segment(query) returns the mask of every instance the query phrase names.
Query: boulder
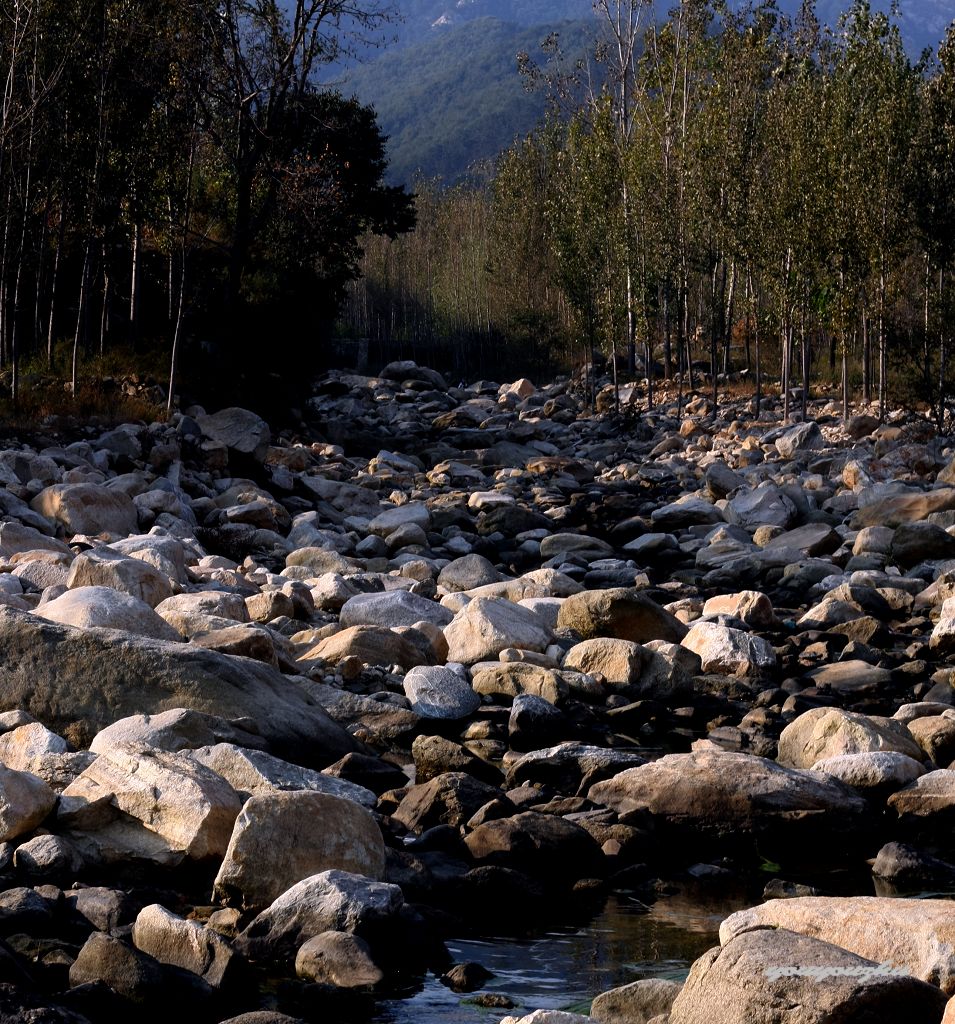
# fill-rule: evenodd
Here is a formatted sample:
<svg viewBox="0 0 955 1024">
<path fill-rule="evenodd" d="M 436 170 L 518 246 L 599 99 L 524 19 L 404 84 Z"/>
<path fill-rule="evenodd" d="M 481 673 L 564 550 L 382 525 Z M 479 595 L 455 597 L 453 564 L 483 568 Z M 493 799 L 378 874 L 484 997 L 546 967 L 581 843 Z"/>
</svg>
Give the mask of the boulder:
<svg viewBox="0 0 955 1024">
<path fill-rule="evenodd" d="M 878 794 L 903 788 L 927 772 L 924 765 L 904 754 L 886 751 L 838 755 L 819 761 L 811 766 L 811 770 L 827 774 L 862 792 Z"/>
<path fill-rule="evenodd" d="M 955 558 L 955 538 L 939 526 L 926 522 L 919 521 L 910 523 L 903 523 L 895 531 L 891 542 L 890 558 L 893 563 L 907 569 L 923 561 L 934 560 L 942 560 Z"/>
<path fill-rule="evenodd" d="M 737 593 L 718 596 L 708 599 L 704 604 L 702 611 L 704 616 L 717 615 L 726 615 L 739 619 L 753 627 L 770 627 L 776 622 L 772 603 L 766 595 L 758 591 L 746 590 Z"/>
<path fill-rule="evenodd" d="M 340 624 L 344 628 L 361 625 L 373 625 L 391 628 L 398 626 L 410 627 L 420 622 L 429 622 L 443 629 L 453 620 L 453 614 L 439 604 L 405 590 L 393 590 L 380 593 L 360 594 L 347 600 L 341 609 L 339 618 Z"/>
<path fill-rule="evenodd" d="M 917 761 L 924 760 L 924 753 L 901 722 L 887 719 L 880 719 L 836 708 L 823 707 L 811 709 L 798 717 L 783 730 L 778 744 L 778 760 L 780 764 L 798 768 L 809 768 L 818 762 L 842 755 L 886 751 L 900 753 Z"/>
<path fill-rule="evenodd" d="M 485 804 L 500 797 L 501 793 L 497 787 L 473 778 L 469 775 L 458 772 L 448 772 L 427 782 L 410 787 L 393 814 L 394 819 L 412 831 L 421 832 L 440 824 L 448 824 L 456 828 L 464 824 Z"/>
<path fill-rule="evenodd" d="M 368 944 L 356 936 L 345 932 L 329 931 L 315 936 L 303 944 L 296 954 L 295 967 L 297 976 L 306 981 L 348 989 L 371 987 L 379 983 L 384 977 L 383 973 L 374 962 Z"/>
<path fill-rule="evenodd" d="M 71 988 L 103 983 L 124 999 L 144 1007 L 155 1004 L 156 999 L 167 995 L 164 990 L 166 979 L 160 964 L 153 958 L 133 948 L 116 938 L 97 931 L 90 935 L 69 968 L 69 980 Z"/>
<path fill-rule="evenodd" d="M 423 642 L 420 646 L 412 643 L 405 637 L 383 626 L 352 626 L 323 640 L 299 658 L 300 662 L 307 663 L 318 658 L 335 666 L 347 658 L 357 658 L 364 664 L 388 667 L 396 664 L 407 670 L 422 664 L 433 664 L 436 659 L 430 645 Z"/>
<path fill-rule="evenodd" d="M 905 830 L 920 833 L 927 833 L 950 845 L 951 828 L 955 820 L 955 770 L 939 769 L 925 774 L 891 796 L 888 801 L 890 809 L 898 815 L 899 823 Z"/>
<path fill-rule="evenodd" d="M 694 962 L 686 982 L 670 1008 L 668 1024 L 842 1024 L 863 1024 L 867 1021 L 900 1020 L 936 1024 L 946 999 L 938 989 L 901 973 L 881 973 L 880 961 L 864 958 L 831 943 L 780 928 L 742 932 Z"/>
<path fill-rule="evenodd" d="M 271 438 L 271 433 L 267 424 L 256 414 L 248 410 L 236 407 L 229 407 L 211 415 L 198 416 L 197 422 L 203 434 L 227 448 L 230 455 L 239 459 L 250 459 L 260 463 L 264 461 Z"/>
<path fill-rule="evenodd" d="M 771 644 L 761 637 L 712 622 L 700 622 L 692 625 L 681 643 L 700 657 L 704 673 L 728 675 L 744 678 L 757 678 L 770 674 L 776 667 L 776 656 Z"/>
<path fill-rule="evenodd" d="M 746 837 L 764 838 L 794 848 L 799 841 L 808 847 L 820 836 L 851 835 L 856 829 L 861 832 L 868 806 L 863 799 L 837 780 L 787 768 L 761 757 L 741 753 L 704 751 L 669 755 L 639 767 L 631 768 L 590 788 L 589 799 L 614 810 L 623 821 L 639 821 L 647 814 L 675 833 L 688 833 L 728 843 L 738 837 L 749 846 Z"/>
<path fill-rule="evenodd" d="M 684 624 L 645 595 L 635 590 L 623 588 L 595 591 L 585 591 L 567 598 L 561 606 L 558 618 L 558 627 L 576 631 L 582 638 L 611 637 L 643 644 L 653 640 L 662 640 L 673 643 L 680 643 L 688 630 Z"/>
<path fill-rule="evenodd" d="M 751 532 L 762 526 L 776 526 L 786 529 L 794 522 L 797 516 L 797 511 L 792 499 L 773 483 L 765 483 L 752 490 L 739 493 L 727 502 L 724 514 L 727 522 L 740 526 Z"/>
<path fill-rule="evenodd" d="M 450 593 L 469 591 L 481 586 L 502 582 L 505 578 L 488 559 L 481 555 L 472 553 L 453 560 L 440 571 L 437 581 L 439 587 Z"/>
<path fill-rule="evenodd" d="M 443 631 L 449 647 L 448 660 L 468 665 L 496 658 L 503 649 L 510 648 L 543 652 L 553 640 L 553 633 L 536 614 L 510 601 L 494 598 L 476 598 L 464 607 Z"/>
<path fill-rule="evenodd" d="M 245 910 L 262 910 L 301 880 L 324 871 L 339 870 L 378 879 L 384 874 L 385 848 L 380 829 L 369 811 L 351 801 L 316 792 L 294 791 L 266 793 L 250 797 L 241 810 L 214 885 L 214 898 L 221 902 L 234 904 Z"/>
<path fill-rule="evenodd" d="M 467 835 L 465 842 L 472 858 L 479 864 L 495 865 L 523 872 L 538 879 L 567 880 L 592 876 L 600 870 L 601 849 L 587 831 L 575 824 L 556 815 L 528 811 L 511 816 L 481 823 Z"/>
<path fill-rule="evenodd" d="M 419 503 L 409 503 L 384 510 L 374 517 L 368 525 L 368 532 L 386 538 L 400 528 L 409 524 L 417 526 L 423 530 L 429 529 L 431 522 L 431 515 L 426 505 Z"/>
<path fill-rule="evenodd" d="M 80 628 L 105 628 L 122 630 L 155 639 L 173 641 L 181 641 L 181 636 L 168 622 L 158 615 L 148 603 L 133 595 L 107 586 L 83 586 L 68 591 L 38 607 L 36 614 L 50 621 Z"/>
<path fill-rule="evenodd" d="M 818 425 L 813 420 L 792 427 L 775 440 L 775 446 L 780 456 L 786 459 L 793 458 L 797 453 L 819 449 L 825 447 L 825 443 Z"/>
<path fill-rule="evenodd" d="M 73 560 L 67 582 L 68 588 L 106 587 L 129 594 L 154 608 L 172 595 L 173 590 L 169 577 L 148 563 L 138 559 L 125 556 L 102 546 L 82 553 Z"/>
<path fill-rule="evenodd" d="M 600 637 L 581 642 L 570 649 L 565 656 L 563 667 L 589 674 L 599 673 L 609 683 L 616 687 L 624 688 L 638 685 L 645 663 L 649 660 L 648 653 L 640 644 L 615 638 Z"/>
<path fill-rule="evenodd" d="M 955 919 L 950 901 L 939 899 L 910 900 L 886 897 L 799 897 L 770 900 L 756 907 L 734 913 L 725 919 L 720 928 L 720 940 L 724 946 L 737 936 L 756 928 L 786 929 L 811 938 L 834 944 L 877 963 L 889 962 L 950 995 L 955 991 Z"/>
<path fill-rule="evenodd" d="M 40 761 L 48 755 L 65 754 L 69 746 L 61 737 L 47 729 L 38 722 L 28 722 L 0 735 L 0 762 L 8 768 L 18 771 L 34 771 Z"/>
<path fill-rule="evenodd" d="M 365 807 L 374 808 L 376 804 L 375 793 L 350 781 L 284 761 L 260 750 L 237 746 L 231 743 L 220 742 L 192 750 L 190 756 L 226 779 L 235 790 L 243 796 L 283 791 L 311 791 L 350 800 Z M 346 758 L 364 756 L 349 753 Z"/>
<path fill-rule="evenodd" d="M 61 795 L 57 819 L 83 850 L 91 843 L 96 856 L 105 861 L 136 858 L 173 866 L 184 859 L 203 860 L 224 856 L 242 801 L 225 779 L 181 753 L 131 748 L 111 750 L 99 756 Z"/>
<path fill-rule="evenodd" d="M 404 691 L 411 703 L 411 711 L 425 718 L 452 720 L 465 718 L 474 713 L 481 704 L 481 698 L 472 688 L 469 682 L 456 672 L 442 666 L 420 666 L 409 670 L 404 679 Z"/>
<path fill-rule="evenodd" d="M 647 1024 L 652 1018 L 667 1015 L 682 986 L 676 982 L 654 978 L 646 978 L 602 993 L 594 999 L 590 1013 L 591 1019 L 598 1024 Z"/>
<path fill-rule="evenodd" d="M 56 795 L 46 783 L 32 774 L 13 770 L 0 764 L 0 843 L 6 843 L 33 830 L 46 818 L 56 803 Z"/>
<path fill-rule="evenodd" d="M 38 493 L 29 504 L 36 512 L 62 525 L 67 535 L 81 534 L 91 536 L 107 534 L 124 538 L 138 531 L 138 511 L 132 499 L 124 492 L 93 483 L 63 483 L 51 485 Z"/>
<path fill-rule="evenodd" d="M 309 766 L 323 767 L 359 747 L 356 741 L 338 725 L 299 686 L 265 664 L 184 645 L 134 636 L 124 632 L 103 630 L 89 631 L 52 623 L 26 613 L 0 607 L 0 647 L 6 654 L 0 662 L 0 711 L 23 708 L 79 748 L 88 747 L 95 734 L 122 717 L 186 707 L 227 719 L 253 719 L 275 753 Z"/>
<path fill-rule="evenodd" d="M 90 750 L 97 754 L 129 746 L 145 747 L 172 752 L 193 749 L 223 742 L 232 742 L 260 748 L 266 745 L 260 737 L 242 726 L 212 715 L 184 708 L 178 708 L 157 714 L 134 715 L 119 720 L 98 733 L 90 744 Z M 249 721 L 249 728 L 256 727 Z"/>
<path fill-rule="evenodd" d="M 239 950 L 253 960 L 290 957 L 310 939 L 327 931 L 349 932 L 362 936 L 365 931 L 390 920 L 400 911 L 404 903 L 400 887 L 342 871 L 329 870 L 304 879 L 280 896 L 265 910 L 259 914 L 239 936 L 236 945 Z"/>
<path fill-rule="evenodd" d="M 228 942 L 215 931 L 196 922 L 176 916 L 157 903 L 142 908 L 133 925 L 132 939 L 136 948 L 161 963 L 176 966 L 196 974 L 214 988 L 221 987 L 235 958 L 235 954 Z"/>
</svg>

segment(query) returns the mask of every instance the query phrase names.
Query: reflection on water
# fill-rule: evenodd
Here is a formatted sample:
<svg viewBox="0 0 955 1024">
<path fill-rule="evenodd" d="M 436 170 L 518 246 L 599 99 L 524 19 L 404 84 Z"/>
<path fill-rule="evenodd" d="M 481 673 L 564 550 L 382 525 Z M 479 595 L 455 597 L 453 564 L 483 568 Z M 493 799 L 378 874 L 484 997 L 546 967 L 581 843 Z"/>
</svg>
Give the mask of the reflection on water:
<svg viewBox="0 0 955 1024">
<path fill-rule="evenodd" d="M 534 939 L 450 940 L 447 945 L 456 962 L 478 961 L 496 975 L 481 991 L 508 996 L 523 1013 L 538 1008 L 574 1009 L 585 1013 L 592 998 L 604 990 L 642 978 L 655 977 L 682 981 L 694 959 L 716 943 L 719 925 L 727 915 L 753 902 L 744 892 L 716 896 L 693 891 L 659 899 L 649 910 L 624 894 L 611 896 L 600 914 L 584 929 L 550 932 Z M 375 1021 L 390 1024 L 488 1024 L 514 1011 L 481 1008 L 469 1001 L 474 998 L 450 992 L 431 975 L 411 998 L 381 1002 Z"/>
</svg>

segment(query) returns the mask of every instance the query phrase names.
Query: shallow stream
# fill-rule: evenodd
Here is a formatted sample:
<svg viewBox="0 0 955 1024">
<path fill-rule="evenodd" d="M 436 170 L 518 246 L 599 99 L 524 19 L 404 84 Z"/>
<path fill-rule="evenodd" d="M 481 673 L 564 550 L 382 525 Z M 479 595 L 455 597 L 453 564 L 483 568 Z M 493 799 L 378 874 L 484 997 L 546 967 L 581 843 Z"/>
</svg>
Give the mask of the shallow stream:
<svg viewBox="0 0 955 1024">
<path fill-rule="evenodd" d="M 496 938 L 447 941 L 447 945 L 456 962 L 476 961 L 495 974 L 480 992 L 504 995 L 514 1002 L 515 1010 L 477 1006 L 472 995 L 459 995 L 445 988 L 433 974 L 402 998 L 380 1002 L 374 1021 L 386 1024 L 488 1024 L 518 1011 L 524 1014 L 541 1007 L 586 1013 L 594 996 L 610 988 L 644 978 L 656 977 L 682 981 L 695 958 L 717 943 L 718 926 L 727 915 L 754 902 L 743 891 L 719 895 L 688 892 L 660 899 L 648 909 L 625 894 L 611 895 L 600 913 L 583 928 L 551 931 L 529 939 Z"/>
</svg>

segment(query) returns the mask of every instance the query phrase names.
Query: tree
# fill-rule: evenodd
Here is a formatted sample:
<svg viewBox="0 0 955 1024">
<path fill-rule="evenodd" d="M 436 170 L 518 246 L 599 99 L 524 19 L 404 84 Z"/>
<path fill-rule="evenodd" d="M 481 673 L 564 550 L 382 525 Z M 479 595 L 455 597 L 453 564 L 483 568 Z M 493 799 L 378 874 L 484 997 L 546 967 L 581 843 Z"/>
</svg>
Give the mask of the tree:
<svg viewBox="0 0 955 1024">
<path fill-rule="evenodd" d="M 273 0 L 225 0 L 206 10 L 206 27 L 212 41 L 214 72 L 207 82 L 204 103 L 205 123 L 232 178 L 233 191 L 228 259 L 227 313 L 236 327 L 244 276 L 252 247 L 276 207 L 282 180 L 272 169 L 290 166 L 296 142 L 286 129 L 304 109 L 308 95 L 315 89 L 317 69 L 337 59 L 355 40 L 367 38 L 383 25 L 391 8 L 374 0 L 292 0 L 286 5 Z"/>
</svg>

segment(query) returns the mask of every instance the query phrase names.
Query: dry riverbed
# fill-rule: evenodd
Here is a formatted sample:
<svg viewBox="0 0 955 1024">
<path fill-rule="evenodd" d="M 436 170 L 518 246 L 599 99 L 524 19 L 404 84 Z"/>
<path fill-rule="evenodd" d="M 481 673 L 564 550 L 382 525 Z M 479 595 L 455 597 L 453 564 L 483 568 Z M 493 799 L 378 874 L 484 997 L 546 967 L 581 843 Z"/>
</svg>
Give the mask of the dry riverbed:
<svg viewBox="0 0 955 1024">
<path fill-rule="evenodd" d="M 77 1024 L 123 1020 L 261 1024 L 368 1019 L 378 1001 L 432 976 L 494 1020 L 532 1024 L 804 1024 L 902 1019 L 917 1024 L 955 1020 L 955 904 L 944 897 L 955 881 L 955 444 L 916 415 L 841 420 L 835 405 L 810 402 L 811 421 L 780 425 L 778 407 L 730 401 L 714 415 L 703 396 L 645 413 L 614 414 L 608 389 L 592 416 L 576 382 L 449 385 L 436 371 L 400 362 L 373 378 L 336 372 L 316 384 L 300 433 L 276 435 L 249 410 L 186 411 L 171 422 L 9 440 L 0 465 L 0 1020 Z M 701 903 L 729 891 L 750 893 L 682 981 L 650 976 L 598 996 L 586 1016 L 512 1000 L 482 962 L 452 956 L 492 934 L 521 940 L 589 918 L 616 898 L 648 915 L 694 892 Z"/>
</svg>

